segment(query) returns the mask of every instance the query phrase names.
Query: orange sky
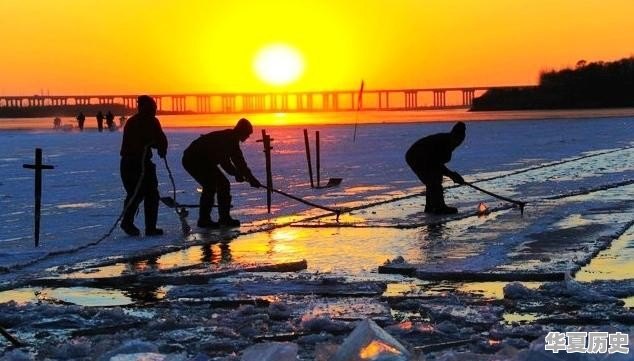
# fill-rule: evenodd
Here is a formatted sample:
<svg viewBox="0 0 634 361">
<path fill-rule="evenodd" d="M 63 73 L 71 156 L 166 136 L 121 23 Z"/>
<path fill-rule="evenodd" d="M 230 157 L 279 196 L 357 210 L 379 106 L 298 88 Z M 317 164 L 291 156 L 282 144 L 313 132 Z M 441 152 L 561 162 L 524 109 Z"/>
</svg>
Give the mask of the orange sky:
<svg viewBox="0 0 634 361">
<path fill-rule="evenodd" d="M 445 86 L 478 86 L 535 84 L 540 70 L 573 66 L 579 59 L 608 61 L 634 55 L 634 1 L 630 0 L 360 0 L 276 0 L 259 1 L 233 0 L 1 0 L 0 5 L 0 80 L 0 95 L 30 95 L 42 92 L 53 94 L 94 94 L 212 92 L 234 91 L 358 89 L 360 79 L 365 79 L 367 89 Z M 296 49 L 304 59 L 304 74 L 292 84 L 275 87 L 258 79 L 252 67 L 257 51 L 271 43 L 282 43 Z"/>
</svg>

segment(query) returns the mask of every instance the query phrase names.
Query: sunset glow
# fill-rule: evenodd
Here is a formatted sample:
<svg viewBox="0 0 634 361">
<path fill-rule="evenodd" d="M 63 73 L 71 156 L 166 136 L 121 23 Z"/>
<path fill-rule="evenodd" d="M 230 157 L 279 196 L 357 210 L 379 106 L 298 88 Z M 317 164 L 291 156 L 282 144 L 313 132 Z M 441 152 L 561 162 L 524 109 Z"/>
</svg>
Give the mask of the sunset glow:
<svg viewBox="0 0 634 361">
<path fill-rule="evenodd" d="M 172 0 L 156 2 L 117 0 L 107 1 L 46 0 L 0 1 L 2 44 L 0 61 L 1 95 L 61 94 L 100 94 L 218 92 L 314 91 L 341 89 L 357 89 L 360 79 L 364 79 L 368 89 L 536 84 L 540 71 L 575 65 L 581 59 L 588 61 L 610 61 L 633 55 L 634 33 L 634 2 L 627 0 L 600 1 L 596 0 L 519 1 L 493 0 L 482 2 L 459 0 L 436 2 L 413 0 L 384 1 L 368 0 L 299 2 L 290 0 L 258 1 L 195 0 L 185 2 Z M 275 44 L 283 44 L 293 51 L 263 51 Z M 257 53 L 259 67 L 263 70 L 253 71 Z"/>
<path fill-rule="evenodd" d="M 300 54 L 293 49 L 285 45 L 273 45 L 264 48 L 258 53 L 254 61 L 254 68 L 258 76 L 264 81 L 270 84 L 277 85 L 284 85 L 295 81 L 301 74 L 303 70 L 303 61 Z"/>
</svg>

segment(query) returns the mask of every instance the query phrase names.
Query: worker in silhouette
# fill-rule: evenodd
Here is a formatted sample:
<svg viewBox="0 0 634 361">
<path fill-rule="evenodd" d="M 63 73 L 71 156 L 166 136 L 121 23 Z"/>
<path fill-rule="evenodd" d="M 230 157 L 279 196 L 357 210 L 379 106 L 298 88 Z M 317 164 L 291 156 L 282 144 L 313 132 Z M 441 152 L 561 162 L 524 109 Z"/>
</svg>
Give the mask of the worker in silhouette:
<svg viewBox="0 0 634 361">
<path fill-rule="evenodd" d="M 452 152 L 464 141 L 466 128 L 464 122 L 457 122 L 449 133 L 440 133 L 431 135 L 418 140 L 410 147 L 406 153 L 406 162 L 418 177 L 426 186 L 426 199 L 425 212 L 436 214 L 452 214 L 457 213 L 457 208 L 448 206 L 445 204 L 442 184 L 443 176 L 447 176 L 458 184 L 464 184 L 464 180 L 460 174 L 447 168 L 445 164 L 451 160 Z"/>
<path fill-rule="evenodd" d="M 85 115 L 82 113 L 84 112 L 80 112 L 76 118 L 78 123 L 79 130 L 83 132 L 85 120 Z"/>
<path fill-rule="evenodd" d="M 99 112 L 96 115 L 97 124 L 98 128 L 98 131 L 101 132 L 103 131 L 103 126 L 104 116 L 102 112 L 101 111 L 97 111 Z"/>
<path fill-rule="evenodd" d="M 145 230 L 145 236 L 157 236 L 163 234 L 163 230 L 156 227 L 157 223 L 159 200 L 158 184 L 155 164 L 151 161 L 152 155 L 151 148 L 155 148 L 160 158 L 165 158 L 168 146 L 167 139 L 156 116 L 156 103 L 151 97 L 145 95 L 137 97 L 138 112 L 127 121 L 124 128 L 120 154 L 121 155 L 120 170 L 122 182 L 127 193 L 124 205 L 124 214 L 121 223 L 121 227 L 125 233 L 131 236 L 137 236 L 141 233 L 134 223 L 134 218 L 140 202 L 144 202 Z"/>
<path fill-rule="evenodd" d="M 253 132 L 253 127 L 247 119 L 241 118 L 233 129 L 229 129 L 207 133 L 192 142 L 184 152 L 182 163 L 185 169 L 202 187 L 202 192 L 200 199 L 199 217 L 197 224 L 201 228 L 236 227 L 240 225 L 239 220 L 231 218 L 230 213 L 231 202 L 230 183 L 218 166 L 230 175 L 234 176 L 237 182 L 247 181 L 253 187 L 261 187 L 261 183 L 254 177 L 245 160 L 239 143 L 246 141 Z M 217 194 L 219 219 L 217 223 L 212 220 L 211 213 L 216 193 Z"/>
</svg>

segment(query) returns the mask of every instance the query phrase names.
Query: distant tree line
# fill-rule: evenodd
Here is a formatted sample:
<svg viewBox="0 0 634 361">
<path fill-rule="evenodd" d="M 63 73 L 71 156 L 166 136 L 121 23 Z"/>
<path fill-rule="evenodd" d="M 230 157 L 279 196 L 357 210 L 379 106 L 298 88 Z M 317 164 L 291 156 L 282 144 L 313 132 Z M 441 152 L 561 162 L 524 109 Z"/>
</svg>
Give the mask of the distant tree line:
<svg viewBox="0 0 634 361">
<path fill-rule="evenodd" d="M 578 61 L 574 69 L 568 68 L 556 71 L 548 71 L 540 73 L 539 85 L 535 87 L 492 89 L 474 100 L 471 110 L 510 110 L 533 109 L 607 108 L 634 106 L 634 57 L 631 57 L 612 62 L 594 62 L 588 63 L 584 60 Z"/>
</svg>

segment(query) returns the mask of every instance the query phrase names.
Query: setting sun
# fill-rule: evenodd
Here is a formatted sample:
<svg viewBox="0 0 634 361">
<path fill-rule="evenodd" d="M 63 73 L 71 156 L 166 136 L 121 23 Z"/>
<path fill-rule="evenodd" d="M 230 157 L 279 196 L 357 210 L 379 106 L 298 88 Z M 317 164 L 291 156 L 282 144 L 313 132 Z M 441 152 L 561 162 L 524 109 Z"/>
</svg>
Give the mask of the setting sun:
<svg viewBox="0 0 634 361">
<path fill-rule="evenodd" d="M 262 80 L 273 85 L 286 85 L 298 79 L 302 74 L 304 66 L 302 57 L 296 50 L 288 46 L 281 44 L 277 44 L 268 46 L 260 50 L 256 56 L 254 62 L 254 69 L 258 77 Z"/>
</svg>

